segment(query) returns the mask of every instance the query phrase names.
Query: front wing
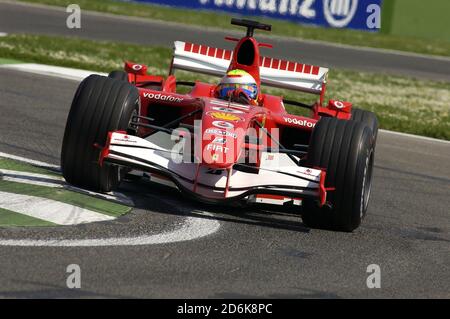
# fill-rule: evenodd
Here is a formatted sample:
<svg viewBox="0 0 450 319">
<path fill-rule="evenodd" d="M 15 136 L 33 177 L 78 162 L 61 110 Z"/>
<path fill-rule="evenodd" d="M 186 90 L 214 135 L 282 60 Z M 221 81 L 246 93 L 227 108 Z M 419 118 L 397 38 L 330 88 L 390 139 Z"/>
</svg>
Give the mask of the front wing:
<svg viewBox="0 0 450 319">
<path fill-rule="evenodd" d="M 110 164 L 122 166 L 150 173 L 159 179 L 163 178 L 172 181 L 181 191 L 207 201 L 214 201 L 240 199 L 256 194 L 265 194 L 286 196 L 295 199 L 313 198 L 318 200 L 322 206 L 326 200 L 326 190 L 324 186 L 325 178 L 325 171 L 321 170 L 298 166 L 286 154 L 262 152 L 261 163 L 257 173 L 239 170 L 239 163 L 227 170 L 213 170 L 206 165 L 199 163 L 191 163 L 182 161 L 182 154 L 171 149 L 168 143 L 157 143 L 151 139 L 145 139 L 129 135 L 124 132 L 109 132 L 106 145 L 102 149 L 99 161 L 99 165 Z"/>
</svg>

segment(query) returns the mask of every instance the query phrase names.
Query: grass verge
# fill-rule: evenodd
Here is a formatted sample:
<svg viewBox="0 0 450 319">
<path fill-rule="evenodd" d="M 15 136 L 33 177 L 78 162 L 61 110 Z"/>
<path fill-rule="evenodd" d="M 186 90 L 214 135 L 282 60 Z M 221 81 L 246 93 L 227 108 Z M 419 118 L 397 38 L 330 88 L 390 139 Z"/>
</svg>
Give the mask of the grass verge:
<svg viewBox="0 0 450 319">
<path fill-rule="evenodd" d="M 40 167 L 25 163 L 5 158 L 0 157 L 0 169 L 5 169 L 15 171 L 33 173 L 59 177 L 60 176 L 62 176 L 54 171 L 53 171 Z"/>
<path fill-rule="evenodd" d="M 43 220 L 18 213 L 8 210 L 0 208 L 0 227 L 22 227 L 26 226 L 33 227 L 56 226 L 56 224 Z"/>
<path fill-rule="evenodd" d="M 450 83 L 444 82 L 419 80 L 405 77 L 334 69 L 330 70 L 327 98 L 346 100 L 352 102 L 358 107 L 375 112 L 379 119 L 381 128 L 397 131 L 450 140 Z M 106 72 L 117 69 L 122 69 L 124 60 L 129 60 L 141 63 L 149 64 L 149 73 L 161 75 L 166 75 L 170 62 L 171 50 L 164 48 L 108 42 L 92 41 L 73 38 L 21 35 L 11 35 L 0 39 L 0 58 L 14 59 L 23 61 L 80 68 L 97 71 Z M 282 95 L 287 98 L 313 102 L 317 97 L 310 95 L 289 91 L 268 88 L 264 88 L 266 93 Z M 201 75 L 184 72 L 178 72 L 179 78 L 185 80 L 217 81 L 217 79 Z M 302 108 L 288 107 L 289 111 L 295 114 L 301 114 Z"/>
<path fill-rule="evenodd" d="M 97 198 L 84 194 L 61 188 L 56 188 L 2 180 L 2 176 L 0 171 L 0 191 L 31 196 L 35 196 L 49 199 L 69 204 L 101 213 L 112 216 L 117 217 L 129 212 L 131 208 L 125 205 Z M 0 157 L 0 169 L 48 175 L 50 177 L 61 177 L 56 172 L 52 171 L 26 163 Z M 4 210 L 0 210 L 0 226 L 6 223 L 7 220 L 16 220 L 14 216 Z M 28 219 L 19 215 L 17 220 L 26 223 L 34 223 L 32 218 Z M 9 216 L 14 219 L 9 219 L 4 216 Z M 40 225 L 41 221 L 35 221 Z"/>
<path fill-rule="evenodd" d="M 131 208 L 127 206 L 101 199 L 94 198 L 90 196 L 83 194 L 60 188 L 55 188 L 15 182 L 0 180 L 0 191 L 11 193 L 50 199 L 56 201 L 68 204 L 93 211 L 110 216 L 117 217 L 129 212 Z"/>
<path fill-rule="evenodd" d="M 390 49 L 426 54 L 446 56 L 450 56 L 450 42 L 442 40 L 400 36 L 344 29 L 321 28 L 309 26 L 262 17 L 257 18 L 273 25 L 272 36 L 281 35 L 301 39 L 318 40 L 351 45 Z M 126 15 L 165 21 L 170 21 L 187 24 L 224 29 L 239 29 L 230 25 L 230 18 L 237 15 L 200 10 L 192 10 L 145 4 L 123 2 L 111 0 L 77 0 L 76 2 L 82 9 L 121 15 Z M 24 2 L 45 4 L 66 7 L 74 1 L 70 0 L 18 0 Z M 245 17 L 254 19 L 256 17 Z"/>
</svg>

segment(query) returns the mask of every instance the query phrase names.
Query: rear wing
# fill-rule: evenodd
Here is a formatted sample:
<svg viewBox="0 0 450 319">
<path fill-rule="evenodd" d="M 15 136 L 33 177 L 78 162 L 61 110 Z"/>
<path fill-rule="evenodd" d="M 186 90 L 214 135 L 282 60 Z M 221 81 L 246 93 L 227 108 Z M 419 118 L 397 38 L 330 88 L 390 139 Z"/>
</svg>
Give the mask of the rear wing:
<svg viewBox="0 0 450 319">
<path fill-rule="evenodd" d="M 266 57 L 260 57 L 260 71 L 261 83 L 269 86 L 306 92 L 320 95 L 327 78 L 328 69 L 326 68 Z M 230 64 L 233 51 L 185 42 L 177 41 L 176 40 L 171 72 L 175 69 L 190 71 L 217 76 L 223 76 L 226 72 Z"/>
</svg>

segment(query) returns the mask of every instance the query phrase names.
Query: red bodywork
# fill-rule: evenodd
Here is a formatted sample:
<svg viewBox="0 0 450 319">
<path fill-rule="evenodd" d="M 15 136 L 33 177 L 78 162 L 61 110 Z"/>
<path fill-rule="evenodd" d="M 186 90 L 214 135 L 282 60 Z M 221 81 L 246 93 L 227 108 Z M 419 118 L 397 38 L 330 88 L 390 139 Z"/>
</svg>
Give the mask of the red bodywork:
<svg viewBox="0 0 450 319">
<path fill-rule="evenodd" d="M 139 116 L 155 119 L 151 122 L 145 119 L 139 121 L 144 124 L 163 125 L 175 119 L 186 115 L 200 108 L 203 111 L 185 119 L 180 123 L 186 126 L 192 126 L 195 120 L 201 120 L 202 142 L 197 144 L 195 154 L 200 163 L 196 172 L 203 165 L 213 169 L 226 170 L 230 173 L 233 166 L 246 150 L 252 149 L 257 150 L 276 146 L 271 138 L 266 139 L 265 145 L 255 145 L 244 140 L 249 129 L 254 129 L 258 137 L 264 134 L 256 123 L 261 123 L 265 130 L 279 129 L 278 141 L 286 148 L 292 148 L 293 144 L 308 144 L 311 132 L 319 119 L 323 116 L 335 117 L 341 119 L 350 119 L 352 103 L 331 100 L 324 105 L 326 83 L 323 84 L 321 93 L 317 101 L 311 108 L 311 113 L 310 117 L 289 114 L 286 110 L 281 96 L 275 96 L 264 93 L 264 88 L 260 88 L 259 106 L 231 104 L 226 101 L 215 98 L 215 90 L 216 84 L 210 84 L 197 81 L 189 92 L 184 94 L 178 93 L 176 76 L 171 74 L 166 77 L 147 75 L 147 66 L 130 62 L 125 62 L 125 69 L 128 74 L 128 81 L 138 88 L 140 96 L 140 105 Z M 261 57 L 259 47 L 272 47 L 268 44 L 260 44 L 252 37 L 245 37 L 241 39 L 227 38 L 227 40 L 237 41 L 235 50 L 219 52 L 221 56 L 230 55 L 231 59 L 229 70 L 238 69 L 245 70 L 253 76 L 259 87 L 261 86 L 260 73 L 260 66 L 266 64 L 287 69 L 295 66 L 289 62 Z M 249 64 L 238 63 L 238 55 L 243 45 L 247 51 L 250 43 L 253 47 L 254 61 Z M 320 188 L 318 196 L 320 203 L 324 205 L 327 190 L 324 185 L 325 177 L 325 170 L 320 181 Z M 143 137 L 150 135 L 155 130 L 148 127 L 139 127 L 137 135 Z M 309 65 L 295 64 L 311 72 L 316 72 L 317 67 Z M 230 122 L 237 133 L 224 135 Z M 202 50 L 202 46 L 186 43 L 190 50 Z M 208 50 L 203 53 L 217 55 L 218 48 L 214 51 Z M 234 113 L 221 112 L 225 108 L 231 108 Z M 221 144 L 213 143 L 217 138 L 221 138 Z M 223 129 L 218 128 L 222 125 Z"/>
</svg>

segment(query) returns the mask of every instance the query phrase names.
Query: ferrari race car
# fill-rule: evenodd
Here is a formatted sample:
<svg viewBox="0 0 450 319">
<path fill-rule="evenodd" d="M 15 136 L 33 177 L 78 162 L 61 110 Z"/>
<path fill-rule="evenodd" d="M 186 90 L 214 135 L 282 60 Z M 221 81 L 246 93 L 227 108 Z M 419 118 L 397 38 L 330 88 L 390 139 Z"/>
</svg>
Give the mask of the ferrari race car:
<svg viewBox="0 0 450 319">
<path fill-rule="evenodd" d="M 258 42 L 253 36 L 255 29 L 270 31 L 272 26 L 252 21 L 233 19 L 232 24 L 247 27 L 247 35 L 241 39 L 225 37 L 237 43 L 233 51 L 185 42 L 176 41 L 168 77 L 147 74 L 147 65 L 125 62 L 125 71 L 113 71 L 107 76 L 92 75 L 83 80 L 76 91 L 68 117 L 62 146 L 61 163 L 63 175 L 69 184 L 99 192 L 109 192 L 115 189 L 127 174 L 137 171 L 154 181 L 175 186 L 183 193 L 198 200 L 215 203 L 234 201 L 298 206 L 304 223 L 309 227 L 351 231 L 359 226 L 366 213 L 371 190 L 373 165 L 378 126 L 377 118 L 373 113 L 355 108 L 347 101 L 331 100 L 324 104 L 328 68 L 260 56 L 260 47 L 272 48 L 270 44 Z M 254 81 L 255 96 L 249 97 L 244 86 L 223 85 L 227 92 L 225 96 L 218 93 L 218 85 L 210 83 L 178 81 L 175 75 L 176 69 L 223 77 L 236 69 Z M 262 85 L 310 93 L 318 96 L 317 102 L 312 105 L 261 92 Z M 310 109 L 311 117 L 298 116 L 287 113 L 285 104 Z"/>
</svg>

